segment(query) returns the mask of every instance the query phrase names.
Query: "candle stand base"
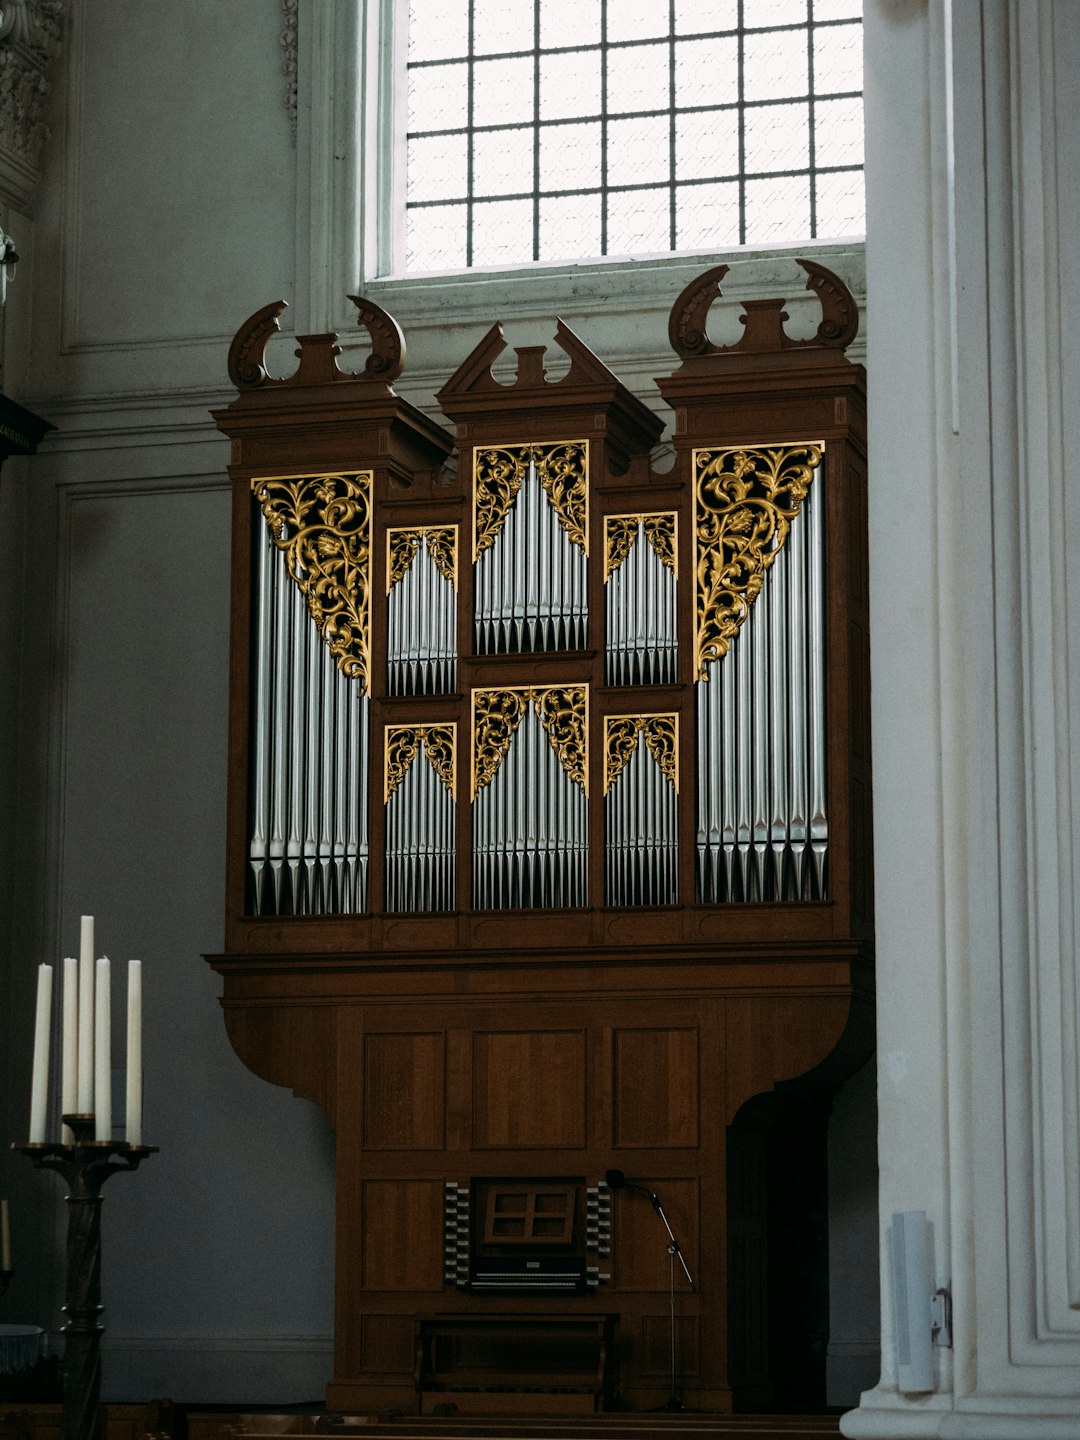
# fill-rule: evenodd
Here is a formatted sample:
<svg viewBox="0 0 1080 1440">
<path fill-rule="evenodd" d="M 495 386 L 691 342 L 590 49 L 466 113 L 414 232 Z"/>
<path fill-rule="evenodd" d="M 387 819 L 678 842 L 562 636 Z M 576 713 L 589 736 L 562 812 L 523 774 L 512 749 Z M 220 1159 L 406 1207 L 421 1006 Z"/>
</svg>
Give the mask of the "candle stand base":
<svg viewBox="0 0 1080 1440">
<path fill-rule="evenodd" d="M 157 1147 L 94 1139 L 94 1116 L 82 1114 L 64 1114 L 63 1121 L 74 1137 L 74 1144 L 16 1143 L 11 1148 L 24 1153 L 35 1167 L 61 1173 L 68 1185 L 67 1273 L 64 1336 L 63 1440 L 103 1440 L 103 1418 L 100 1404 L 102 1315 L 101 1292 L 101 1189 L 111 1175 L 136 1169 Z"/>
</svg>

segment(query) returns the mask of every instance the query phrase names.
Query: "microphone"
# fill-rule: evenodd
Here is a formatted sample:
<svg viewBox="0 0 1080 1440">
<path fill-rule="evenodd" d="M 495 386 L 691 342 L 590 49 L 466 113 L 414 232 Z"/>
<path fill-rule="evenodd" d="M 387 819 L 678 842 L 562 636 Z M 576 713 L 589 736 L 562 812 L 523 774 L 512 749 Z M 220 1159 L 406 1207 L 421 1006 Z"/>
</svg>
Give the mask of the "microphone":
<svg viewBox="0 0 1080 1440">
<path fill-rule="evenodd" d="M 610 1169 L 605 1172 L 605 1182 L 609 1190 L 616 1191 L 625 1188 L 646 1195 L 667 1232 L 670 1243 L 669 1254 L 673 1259 L 677 1256 L 692 1291 L 696 1290 L 695 1283 L 683 1256 L 678 1242 L 665 1215 L 658 1195 L 646 1187 L 627 1179 L 624 1172 L 618 1169 Z"/>
<path fill-rule="evenodd" d="M 605 1172 L 605 1182 L 609 1190 L 616 1191 L 624 1188 L 636 1191 L 646 1195 L 659 1213 L 659 1201 L 657 1196 L 646 1187 L 627 1179 L 624 1172 L 618 1169 L 610 1169 Z"/>
</svg>

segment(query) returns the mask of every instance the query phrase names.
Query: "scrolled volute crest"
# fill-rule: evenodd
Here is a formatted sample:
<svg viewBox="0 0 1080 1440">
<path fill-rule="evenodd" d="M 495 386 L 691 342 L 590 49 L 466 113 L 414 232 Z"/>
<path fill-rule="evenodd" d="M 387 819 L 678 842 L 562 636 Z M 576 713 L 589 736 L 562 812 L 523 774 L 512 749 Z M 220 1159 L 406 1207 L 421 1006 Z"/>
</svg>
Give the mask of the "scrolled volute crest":
<svg viewBox="0 0 1080 1440">
<path fill-rule="evenodd" d="M 358 323 L 366 329 L 371 341 L 372 348 L 364 367 L 363 378 L 389 383 L 401 375 L 405 365 L 406 349 L 404 333 L 397 321 L 378 305 L 362 296 L 348 296 L 357 310 Z"/>
<path fill-rule="evenodd" d="M 363 297 L 349 296 L 357 309 L 359 324 L 368 331 L 372 348 L 360 374 L 342 370 L 336 362 L 341 350 L 336 332 L 297 336 L 299 366 L 291 376 L 270 377 L 265 361 L 267 347 L 274 334 L 280 331 L 279 317 L 288 307 L 285 300 L 276 301 L 255 312 L 238 330 L 229 351 L 228 372 L 233 384 L 242 391 L 290 385 L 301 386 L 323 385 L 339 381 L 376 384 L 390 390 L 390 383 L 403 371 L 405 360 L 405 340 L 400 326 L 385 310 Z"/>
<path fill-rule="evenodd" d="M 288 307 L 288 301 L 280 300 L 263 307 L 252 315 L 238 330 L 231 344 L 228 357 L 228 374 L 236 388 L 242 390 L 254 389 L 269 383 L 282 383 L 271 379 L 265 367 L 265 351 L 272 336 L 280 331 L 279 317 Z"/>
<path fill-rule="evenodd" d="M 698 276 L 683 290 L 673 306 L 669 320 L 669 342 L 677 354 L 686 357 L 718 353 L 721 347 L 714 346 L 707 335 L 707 317 L 714 300 L 723 295 L 719 284 L 729 271 L 729 265 L 719 265 Z"/>
<path fill-rule="evenodd" d="M 728 355 L 814 349 L 843 349 L 855 339 L 859 322 L 858 306 L 846 285 L 835 273 L 815 262 L 801 259 L 795 261 L 809 277 L 806 287 L 817 295 L 823 315 L 812 338 L 792 339 L 783 327 L 788 318 L 783 299 L 745 301 L 740 319 L 746 331 L 736 344 L 718 346 L 707 337 L 707 318 L 713 302 L 722 295 L 720 284 L 730 267 L 719 265 L 693 280 L 676 299 L 669 318 L 669 340 L 675 352 L 688 361 Z"/>
</svg>

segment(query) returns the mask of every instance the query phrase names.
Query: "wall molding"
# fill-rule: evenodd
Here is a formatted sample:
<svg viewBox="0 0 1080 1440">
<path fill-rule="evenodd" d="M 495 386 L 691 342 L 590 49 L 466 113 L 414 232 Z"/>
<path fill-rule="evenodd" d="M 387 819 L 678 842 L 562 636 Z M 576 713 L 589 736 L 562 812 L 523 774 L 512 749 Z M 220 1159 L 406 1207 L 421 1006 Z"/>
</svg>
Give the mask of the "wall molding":
<svg viewBox="0 0 1080 1440">
<path fill-rule="evenodd" d="M 332 1354 L 333 1336 L 328 1334 L 304 1335 L 194 1335 L 172 1336 L 126 1335 L 106 1330 L 102 1348 L 111 1351 L 128 1351 L 139 1350 L 177 1353 L 221 1350 L 233 1353 L 284 1354 L 291 1353 Z"/>
</svg>

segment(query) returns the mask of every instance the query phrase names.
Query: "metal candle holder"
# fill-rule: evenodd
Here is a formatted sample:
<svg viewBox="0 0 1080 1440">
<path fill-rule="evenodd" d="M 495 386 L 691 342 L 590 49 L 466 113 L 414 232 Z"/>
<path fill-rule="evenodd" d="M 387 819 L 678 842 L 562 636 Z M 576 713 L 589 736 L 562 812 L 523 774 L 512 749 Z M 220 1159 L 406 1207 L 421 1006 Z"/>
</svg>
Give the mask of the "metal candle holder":
<svg viewBox="0 0 1080 1440">
<path fill-rule="evenodd" d="M 35 1168 L 53 1170 L 62 1175 L 68 1184 L 67 1274 L 64 1335 L 63 1440 L 103 1440 L 104 1426 L 100 1403 L 102 1315 L 101 1290 L 101 1188 L 112 1174 L 136 1169 L 142 1160 L 159 1149 L 155 1146 L 133 1145 L 125 1141 L 94 1140 L 94 1115 L 65 1113 L 63 1120 L 75 1137 L 72 1145 L 48 1143 L 17 1143 L 11 1147 L 26 1154 Z"/>
</svg>

